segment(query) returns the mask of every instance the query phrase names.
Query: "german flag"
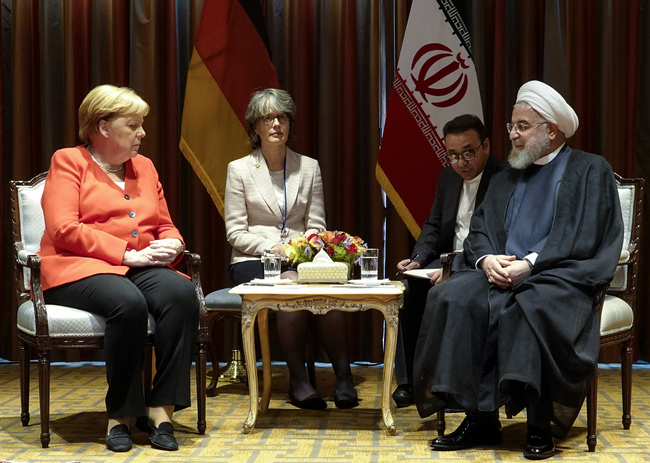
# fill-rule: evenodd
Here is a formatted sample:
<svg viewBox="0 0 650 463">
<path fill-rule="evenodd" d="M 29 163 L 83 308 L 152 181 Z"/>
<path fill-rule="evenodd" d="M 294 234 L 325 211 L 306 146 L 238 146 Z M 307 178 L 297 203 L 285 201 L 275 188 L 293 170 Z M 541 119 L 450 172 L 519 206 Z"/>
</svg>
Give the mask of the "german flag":
<svg viewBox="0 0 650 463">
<path fill-rule="evenodd" d="M 228 162 L 251 153 L 244 117 L 247 105 L 253 91 L 269 87 L 278 88 L 277 73 L 271 61 L 260 0 L 205 0 L 193 53 L 189 66 L 181 127 L 180 149 L 188 160 L 206 188 L 222 217 L 224 213 L 224 196 Z"/>
</svg>

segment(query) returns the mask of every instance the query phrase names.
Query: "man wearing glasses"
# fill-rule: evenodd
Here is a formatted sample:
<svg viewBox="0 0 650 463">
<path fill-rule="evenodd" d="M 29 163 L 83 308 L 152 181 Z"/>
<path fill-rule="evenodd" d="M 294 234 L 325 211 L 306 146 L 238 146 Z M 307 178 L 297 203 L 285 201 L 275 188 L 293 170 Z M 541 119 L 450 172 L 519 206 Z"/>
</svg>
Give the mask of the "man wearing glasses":
<svg viewBox="0 0 650 463">
<path fill-rule="evenodd" d="M 475 209 L 482 201 L 492 176 L 504 167 L 504 162 L 490 155 L 490 142 L 483 124 L 477 116 L 466 114 L 457 117 L 445 124 L 443 132 L 449 166 L 442 170 L 438 179 L 434 200 L 429 217 L 425 222 L 410 258 L 400 261 L 397 265 L 398 272 L 416 269 L 431 269 L 429 279 L 410 277 L 405 279 L 405 291 L 404 308 L 400 313 L 400 319 L 395 366 L 398 386 L 393 395 L 397 408 L 405 407 L 414 403 L 412 388 L 413 357 L 427 294 L 432 285 L 439 281 L 441 273 L 439 256 L 443 253 L 462 249 L 462 244 L 469 230 L 470 219 Z"/>
<path fill-rule="evenodd" d="M 430 289 L 416 349 L 414 365 L 414 395 L 420 416 L 428 416 L 443 408 L 462 408 L 467 416 L 453 433 L 430 441 L 431 449 L 439 451 L 498 445 L 503 441 L 497 410 L 503 405 L 511 416 L 526 408 L 527 434 L 524 456 L 529 459 L 545 459 L 555 454 L 554 437 L 565 437 L 582 407 L 599 353 L 599 318 L 593 303 L 597 292 L 611 282 L 621 249 L 623 230 L 618 194 L 611 167 L 603 157 L 570 148 L 565 142 L 578 128 L 578 116 L 559 93 L 540 81 L 530 81 L 520 88 L 507 130 L 513 147 L 507 161 L 512 167 L 496 175 L 472 219 L 470 232 L 464 243 L 463 252 L 454 262 L 454 272 L 447 282 Z"/>
</svg>

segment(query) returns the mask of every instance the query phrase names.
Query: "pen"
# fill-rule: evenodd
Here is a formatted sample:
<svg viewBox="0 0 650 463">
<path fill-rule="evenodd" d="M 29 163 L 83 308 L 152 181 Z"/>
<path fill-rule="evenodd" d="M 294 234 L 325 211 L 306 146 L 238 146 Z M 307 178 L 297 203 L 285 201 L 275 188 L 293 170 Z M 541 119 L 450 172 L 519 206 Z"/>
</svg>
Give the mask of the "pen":
<svg viewBox="0 0 650 463">
<path fill-rule="evenodd" d="M 419 255 L 417 252 L 414 257 L 409 259 L 404 265 L 404 267 L 406 267 L 412 263 Z M 398 275 L 404 271 L 399 271 L 395 274 Z"/>
</svg>

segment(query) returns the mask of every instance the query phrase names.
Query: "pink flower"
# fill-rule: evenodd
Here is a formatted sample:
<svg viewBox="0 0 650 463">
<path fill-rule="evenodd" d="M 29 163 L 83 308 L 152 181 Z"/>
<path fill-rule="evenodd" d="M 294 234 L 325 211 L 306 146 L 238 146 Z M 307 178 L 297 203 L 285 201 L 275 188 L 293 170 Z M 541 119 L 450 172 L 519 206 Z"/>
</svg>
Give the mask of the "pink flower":
<svg viewBox="0 0 650 463">
<path fill-rule="evenodd" d="M 323 241 L 320 236 L 316 234 L 311 234 L 308 240 L 309 244 L 309 245 L 317 249 L 317 250 L 321 248 L 324 244 Z"/>
</svg>

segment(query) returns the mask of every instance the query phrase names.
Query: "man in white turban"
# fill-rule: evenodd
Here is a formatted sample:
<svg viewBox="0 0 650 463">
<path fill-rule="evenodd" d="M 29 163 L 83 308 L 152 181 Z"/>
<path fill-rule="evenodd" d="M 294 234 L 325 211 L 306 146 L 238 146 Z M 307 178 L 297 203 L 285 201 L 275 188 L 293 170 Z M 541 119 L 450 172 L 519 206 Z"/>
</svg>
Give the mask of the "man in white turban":
<svg viewBox="0 0 650 463">
<path fill-rule="evenodd" d="M 510 168 L 495 175 L 482 202 L 473 216 L 462 254 L 454 261 L 454 272 L 448 281 L 429 290 L 415 355 L 414 396 L 422 418 L 444 408 L 463 408 L 467 414 L 457 431 L 429 442 L 433 450 L 441 451 L 500 444 L 503 440 L 497 411 L 503 404 L 512 416 L 526 408 L 528 430 L 524 456 L 530 459 L 542 459 L 555 455 L 554 437 L 564 437 L 581 409 L 597 360 L 599 348 L 599 322 L 594 300 L 600 289 L 607 286 L 614 274 L 622 244 L 622 222 L 615 180 L 610 165 L 600 156 L 570 148 L 565 141 L 579 128 L 576 113 L 557 92 L 542 82 L 534 81 L 522 85 L 507 128 L 512 144 Z"/>
<path fill-rule="evenodd" d="M 575 133 L 579 125 L 578 117 L 573 109 L 557 91 L 540 81 L 529 81 L 520 88 L 517 97 L 517 102 L 514 108 L 513 117 L 526 109 L 532 109 L 533 113 L 527 116 L 532 120 L 540 120 L 536 127 L 546 125 L 550 123 L 557 126 L 557 134 L 553 140 L 540 135 L 539 131 L 528 132 L 527 128 L 532 123 L 526 120 L 507 125 L 507 129 L 513 143 L 513 148 L 508 160 L 515 169 L 524 169 L 547 153 L 552 141 L 555 148 L 560 146 Z M 530 144 L 526 144 L 528 136 L 533 136 L 534 141 Z"/>
<path fill-rule="evenodd" d="M 517 95 L 517 103 L 526 102 L 542 117 L 547 121 L 557 124 L 560 131 L 563 132 L 566 138 L 570 138 L 577 131 L 579 124 L 578 117 L 573 109 L 557 91 L 543 82 L 534 80 L 526 83 L 521 87 Z"/>
</svg>

